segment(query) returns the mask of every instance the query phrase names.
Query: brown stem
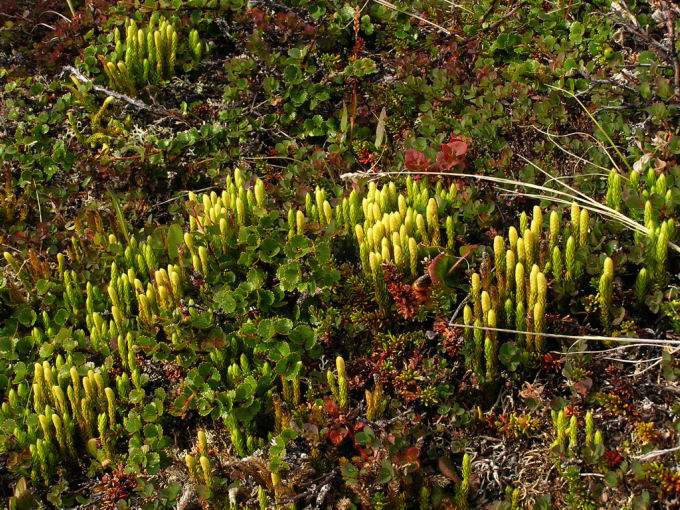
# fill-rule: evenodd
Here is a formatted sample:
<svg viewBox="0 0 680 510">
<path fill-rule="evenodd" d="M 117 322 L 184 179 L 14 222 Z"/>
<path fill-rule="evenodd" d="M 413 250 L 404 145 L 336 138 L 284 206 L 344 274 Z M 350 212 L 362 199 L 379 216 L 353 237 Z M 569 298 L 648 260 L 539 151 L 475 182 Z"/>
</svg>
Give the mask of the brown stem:
<svg viewBox="0 0 680 510">
<path fill-rule="evenodd" d="M 671 49 L 671 57 L 674 70 L 674 90 L 676 96 L 680 97 L 680 61 L 676 47 L 676 40 L 674 22 L 674 17 L 671 11 L 668 1 L 664 0 L 663 4 L 664 6 L 664 12 L 666 20 L 666 25 L 669 33 Z"/>
</svg>

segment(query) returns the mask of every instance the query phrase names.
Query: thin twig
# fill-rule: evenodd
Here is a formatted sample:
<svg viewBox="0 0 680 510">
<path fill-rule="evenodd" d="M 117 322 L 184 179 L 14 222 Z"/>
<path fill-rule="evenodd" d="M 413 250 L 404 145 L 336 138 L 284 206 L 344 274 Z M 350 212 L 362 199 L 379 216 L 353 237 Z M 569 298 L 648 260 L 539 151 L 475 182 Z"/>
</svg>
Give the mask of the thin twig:
<svg viewBox="0 0 680 510">
<path fill-rule="evenodd" d="M 155 208 L 174 201 L 181 199 L 181 196 L 178 196 L 152 205 L 146 210 L 149 211 Z M 183 191 L 178 194 L 182 195 L 187 195 L 192 192 L 199 193 L 214 189 L 217 186 L 208 187 L 196 190 L 187 191 Z"/>
<path fill-rule="evenodd" d="M 56 11 L 51 10 L 47 10 L 45 11 L 44 11 L 38 15 L 38 18 L 44 14 L 49 13 L 49 14 L 53 14 L 61 18 L 69 23 L 72 23 L 72 20 L 60 13 Z"/>
<path fill-rule="evenodd" d="M 468 302 L 471 297 L 469 293 L 459 304 L 453 314 L 449 322 L 449 326 L 452 326 L 454 323 L 464 305 Z"/>
<path fill-rule="evenodd" d="M 618 105 L 602 106 L 593 111 L 593 116 L 604 111 L 614 111 L 637 110 L 641 110 L 647 107 L 649 104 L 629 104 L 625 105 Z"/>
<path fill-rule="evenodd" d="M 582 68 L 579 72 L 582 76 L 585 79 L 594 85 L 608 85 L 614 87 L 618 87 L 626 90 L 634 94 L 638 94 L 639 92 L 633 88 L 627 85 L 610 80 L 597 79 L 592 77 L 586 70 Z M 582 93 L 580 92 L 574 95 L 574 97 L 578 97 Z"/>
<path fill-rule="evenodd" d="M 649 371 L 662 363 L 663 363 L 663 357 L 658 357 L 660 358 L 656 358 L 656 361 L 645 368 L 633 374 L 628 375 L 627 377 L 631 377 L 638 376 L 648 371 Z M 670 352 L 671 356 L 675 354 L 680 348 L 676 348 L 674 349 L 670 349 Z"/>
<path fill-rule="evenodd" d="M 315 496 L 318 492 L 319 488 L 329 483 L 337 474 L 336 470 L 334 470 L 329 473 L 316 481 L 310 483 L 310 488 L 294 496 L 285 499 L 285 504 L 290 504 L 296 501 L 307 498 L 311 496 Z"/>
<path fill-rule="evenodd" d="M 629 32 L 635 36 L 653 46 L 662 52 L 665 56 L 666 60 L 668 60 L 672 52 L 666 46 L 660 43 L 647 33 L 633 26 L 621 19 L 607 14 L 603 14 L 603 17 L 609 19 L 615 23 L 620 25 Z"/>
<path fill-rule="evenodd" d="M 16 252 L 17 253 L 22 253 L 20 252 L 22 251 L 17 248 L 8 244 L 2 243 L 0 243 L 0 246 L 2 246 L 8 250 L 12 250 Z"/>
<path fill-rule="evenodd" d="M 476 33 L 472 36 L 468 37 L 463 40 L 463 43 L 467 43 L 483 34 L 483 33 L 492 31 L 493 30 L 509 18 L 513 16 L 517 11 L 525 5 L 526 1 L 522 1 L 519 3 L 499 19 L 493 23 L 486 27 L 481 29 Z"/>
<path fill-rule="evenodd" d="M 634 373 L 626 375 L 625 377 L 638 377 L 643 374 L 649 371 L 662 363 L 663 359 L 659 359 L 642 370 L 634 372 Z"/>
<path fill-rule="evenodd" d="M 162 117 L 171 117 L 188 126 L 192 125 L 175 112 L 170 111 L 163 108 L 153 107 L 140 100 L 96 84 L 88 78 L 79 70 L 72 66 L 64 66 L 64 71 L 67 71 L 74 75 L 79 81 L 87 83 L 92 83 L 93 90 L 104 93 L 110 96 L 125 102 L 141 110 L 147 111 Z"/>
<path fill-rule="evenodd" d="M 548 131 L 544 131 L 532 124 L 531 127 L 540 133 L 548 137 L 549 141 L 555 145 L 560 150 L 570 156 L 575 158 L 580 161 L 589 164 L 607 172 L 608 176 L 609 169 L 598 164 L 592 162 L 582 157 L 575 154 L 553 140 L 553 138 L 562 137 L 568 137 L 578 135 L 585 136 L 592 139 L 598 146 L 602 147 L 601 142 L 591 135 L 587 133 L 577 132 L 568 133 L 563 135 L 551 133 Z"/>
<path fill-rule="evenodd" d="M 558 87 L 547 84 L 549 88 L 556 90 L 569 96 L 574 99 L 597 127 L 609 143 L 621 160 L 629 170 L 633 170 L 630 165 L 617 146 L 616 146 L 606 130 L 602 126 L 586 106 L 584 105 L 582 101 L 571 92 L 560 87 Z M 609 152 L 605 148 L 605 153 L 614 167 L 618 170 L 619 167 Z"/>
<path fill-rule="evenodd" d="M 451 6 L 451 10 L 453 10 L 453 8 L 458 8 L 464 11 L 469 14 L 475 14 L 471 10 L 462 5 L 455 3 L 450 0 L 444 0 L 444 2 L 449 4 Z"/>
<path fill-rule="evenodd" d="M 680 451 L 680 445 L 672 448 L 667 449 L 655 450 L 643 455 L 636 457 L 639 460 L 646 461 L 652 458 L 658 457 L 666 454 L 675 452 Z"/>
<path fill-rule="evenodd" d="M 655 67 L 659 69 L 667 69 L 669 70 L 674 68 L 668 65 L 655 64 L 647 63 L 638 63 L 636 64 L 616 64 L 615 67 L 626 69 L 629 69 L 641 67 Z"/>
<path fill-rule="evenodd" d="M 588 94 L 589 93 L 599 84 L 597 83 L 592 83 L 588 88 L 574 94 L 577 97 Z"/>
<path fill-rule="evenodd" d="M 662 357 L 653 358 L 651 359 L 633 360 L 629 360 L 618 358 L 608 357 L 604 357 L 601 359 L 605 360 L 623 363 L 638 365 L 648 363 L 655 363 L 662 359 Z"/>
<path fill-rule="evenodd" d="M 603 354 L 605 353 L 623 350 L 635 347 L 650 347 L 663 348 L 663 346 L 650 346 L 647 344 L 643 344 L 636 343 L 632 344 L 628 344 L 600 350 L 574 351 L 565 351 L 561 352 L 551 351 L 557 354 L 567 356 L 585 354 Z"/>
<path fill-rule="evenodd" d="M 395 5 L 391 3 L 386 0 L 374 0 L 379 4 L 401 13 L 409 16 L 433 27 L 447 35 L 456 37 L 460 42 L 466 42 L 466 39 L 459 35 L 454 33 L 443 27 L 429 20 L 411 12 L 402 10 Z"/>
<path fill-rule="evenodd" d="M 482 326 L 460 324 L 456 324 L 457 327 L 472 329 L 478 329 L 486 331 L 493 331 L 501 333 L 507 333 L 565 339 L 573 340 L 619 342 L 624 343 L 637 343 L 647 345 L 653 345 L 670 346 L 668 345 L 680 346 L 680 340 L 660 339 L 646 339 L 622 337 L 611 337 L 595 335 L 572 335 L 558 334 L 539 332 L 524 331 L 502 328 L 494 328 Z"/>
</svg>

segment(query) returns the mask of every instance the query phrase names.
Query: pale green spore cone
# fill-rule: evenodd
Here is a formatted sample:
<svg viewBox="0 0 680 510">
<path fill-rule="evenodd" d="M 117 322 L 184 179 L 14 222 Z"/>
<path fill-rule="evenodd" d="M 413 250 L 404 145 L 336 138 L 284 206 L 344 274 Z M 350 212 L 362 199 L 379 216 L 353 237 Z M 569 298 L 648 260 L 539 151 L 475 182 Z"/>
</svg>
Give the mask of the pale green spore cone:
<svg viewBox="0 0 680 510">
<path fill-rule="evenodd" d="M 602 324 L 606 330 L 610 330 L 611 324 L 612 299 L 614 268 L 612 258 L 606 257 L 603 268 L 603 272 L 600 278 L 599 287 L 599 298 Z"/>
</svg>

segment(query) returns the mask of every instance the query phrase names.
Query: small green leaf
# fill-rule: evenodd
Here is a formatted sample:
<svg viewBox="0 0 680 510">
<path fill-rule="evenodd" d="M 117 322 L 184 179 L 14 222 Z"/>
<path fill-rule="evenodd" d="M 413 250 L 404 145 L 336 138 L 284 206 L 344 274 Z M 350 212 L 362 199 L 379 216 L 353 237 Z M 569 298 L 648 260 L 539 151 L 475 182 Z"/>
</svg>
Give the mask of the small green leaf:
<svg viewBox="0 0 680 510">
<path fill-rule="evenodd" d="M 143 420 L 147 422 L 151 422 L 155 421 L 158 417 L 158 410 L 156 404 L 152 402 L 148 404 L 143 408 L 141 416 Z"/>
<path fill-rule="evenodd" d="M 235 393 L 234 400 L 239 401 L 244 401 L 254 396 L 257 386 L 257 382 L 252 376 L 248 376 L 236 389 Z"/>
<path fill-rule="evenodd" d="M 134 404 L 142 402 L 144 398 L 145 394 L 144 390 L 140 389 L 135 389 L 130 392 L 129 397 L 129 401 Z"/>
<path fill-rule="evenodd" d="M 289 335 L 293 327 L 293 323 L 290 319 L 284 318 L 279 318 L 274 320 L 274 326 L 277 334 L 285 335 Z"/>
<path fill-rule="evenodd" d="M 70 315 L 69 311 L 63 308 L 59 308 L 54 315 L 53 320 L 56 325 L 61 327 L 65 325 Z"/>
<path fill-rule="evenodd" d="M 144 435 L 145 439 L 153 440 L 158 439 L 163 436 L 162 429 L 158 425 L 149 423 L 144 426 Z"/>
<path fill-rule="evenodd" d="M 500 347 L 499 352 L 499 359 L 512 373 L 517 369 L 521 362 L 521 350 L 516 346 L 514 342 L 506 342 Z"/>
<path fill-rule="evenodd" d="M 570 31 L 570 40 L 576 44 L 580 44 L 585 33 L 585 26 L 581 22 L 575 21 L 571 24 Z"/>
<path fill-rule="evenodd" d="M 139 415 L 136 411 L 131 411 L 125 421 L 125 426 L 127 433 L 134 434 L 139 431 L 142 427 L 142 422 Z"/>
<path fill-rule="evenodd" d="M 50 289 L 51 285 L 52 285 L 50 281 L 42 279 L 37 282 L 36 287 L 38 294 L 42 296 L 43 295 L 47 293 Z"/>
<path fill-rule="evenodd" d="M 215 292 L 213 298 L 215 303 L 219 309 L 225 313 L 230 314 L 234 312 L 236 308 L 236 301 L 232 296 L 232 292 L 229 287 L 225 285 L 225 286 Z"/>
<path fill-rule="evenodd" d="M 35 323 L 37 319 L 37 315 L 35 311 L 28 305 L 22 305 L 14 312 L 14 317 L 17 318 L 22 325 L 28 327 L 32 327 Z"/>
<path fill-rule="evenodd" d="M 452 290 L 455 283 L 455 279 L 454 277 L 456 268 L 460 266 L 458 263 L 460 259 L 454 257 L 444 252 L 442 252 L 433 259 L 428 266 L 428 275 L 433 283 L 445 290 Z"/>
<path fill-rule="evenodd" d="M 605 480 L 610 487 L 617 487 L 619 483 L 619 474 L 613 471 L 607 471 L 604 476 Z"/>
<path fill-rule="evenodd" d="M 293 65 L 288 65 L 284 70 L 284 78 L 286 82 L 292 85 L 299 84 L 303 78 L 303 74 L 299 66 Z"/>
<path fill-rule="evenodd" d="M 177 224 L 173 224 L 168 228 L 167 235 L 167 250 L 170 260 L 176 260 L 178 256 L 178 247 L 182 245 L 183 242 L 184 232 L 181 226 Z"/>
<path fill-rule="evenodd" d="M 195 318 L 191 320 L 191 325 L 198 329 L 206 329 L 212 326 L 213 322 L 213 315 L 211 311 L 205 311 L 207 312 L 202 312 L 198 314 Z"/>
<path fill-rule="evenodd" d="M 375 145 L 376 149 L 380 149 L 382 145 L 384 139 L 385 129 L 386 115 L 386 111 L 385 107 L 383 107 L 379 116 L 378 122 L 376 130 Z"/>
<path fill-rule="evenodd" d="M 261 321 L 258 326 L 258 334 L 262 339 L 267 340 L 273 337 L 276 332 L 274 322 L 268 318 Z"/>
<path fill-rule="evenodd" d="M 46 342 L 40 347 L 39 352 L 39 354 L 40 358 L 45 359 L 50 357 L 54 351 L 54 349 L 53 345 L 47 342 Z"/>
<path fill-rule="evenodd" d="M 273 292 L 266 290 L 262 290 L 260 289 L 256 291 L 257 293 L 257 305 L 258 309 L 265 309 L 273 304 L 276 298 Z"/>
<path fill-rule="evenodd" d="M 295 289 L 299 281 L 300 265 L 298 262 L 291 262 L 291 263 L 282 265 L 278 268 L 277 272 L 277 276 L 281 283 L 281 287 L 285 290 L 289 291 Z"/>
<path fill-rule="evenodd" d="M 248 405 L 243 405 L 236 407 L 232 411 L 237 420 L 243 423 L 247 423 L 251 421 L 256 415 L 260 411 L 261 405 L 259 400 L 254 400 Z"/>
<path fill-rule="evenodd" d="M 264 273 L 262 270 L 254 268 L 248 271 L 247 280 L 253 290 L 261 288 L 264 282 Z"/>
<path fill-rule="evenodd" d="M 290 333 L 289 337 L 293 343 L 300 346 L 305 345 L 314 341 L 314 332 L 309 326 L 305 325 L 299 325 Z"/>
<path fill-rule="evenodd" d="M 33 338 L 32 336 L 26 336 L 18 340 L 17 340 L 15 348 L 17 353 L 22 356 L 28 354 L 34 345 Z"/>
<path fill-rule="evenodd" d="M 27 368 L 25 363 L 20 361 L 20 362 L 16 363 L 14 367 L 14 378 L 13 382 L 16 384 L 23 381 L 26 377 L 28 373 Z"/>
<path fill-rule="evenodd" d="M 301 258 L 309 252 L 311 248 L 311 244 L 309 240 L 306 236 L 302 235 L 296 235 L 291 237 L 285 247 L 285 253 L 287 257 L 295 259 Z"/>
</svg>

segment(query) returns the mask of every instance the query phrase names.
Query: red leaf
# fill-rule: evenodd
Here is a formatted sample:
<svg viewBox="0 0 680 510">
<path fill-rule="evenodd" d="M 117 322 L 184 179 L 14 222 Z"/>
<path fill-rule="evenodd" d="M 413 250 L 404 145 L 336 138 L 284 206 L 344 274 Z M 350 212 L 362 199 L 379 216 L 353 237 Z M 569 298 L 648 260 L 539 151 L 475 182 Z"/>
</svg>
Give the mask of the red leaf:
<svg viewBox="0 0 680 510">
<path fill-rule="evenodd" d="M 419 457 L 420 453 L 420 452 L 419 448 L 415 447 L 411 447 L 406 450 L 406 451 L 403 456 L 405 461 L 413 462 L 417 461 Z"/>
<path fill-rule="evenodd" d="M 333 445 L 337 446 L 346 438 L 348 434 L 348 430 L 344 427 L 340 428 L 334 428 L 329 430 L 328 434 L 328 438 Z"/>
<path fill-rule="evenodd" d="M 339 414 L 339 408 L 337 404 L 332 400 L 328 397 L 325 397 L 325 410 L 327 414 L 328 415 L 332 417 L 337 417 Z"/>
<path fill-rule="evenodd" d="M 468 143 L 465 137 L 458 135 L 452 133 L 449 140 L 449 143 L 461 143 L 464 148 L 459 154 L 460 156 L 465 155 L 468 149 Z"/>
<path fill-rule="evenodd" d="M 468 143 L 463 138 L 456 135 L 452 135 L 448 143 L 441 144 L 439 153 L 437 153 L 436 159 L 438 167 L 442 170 L 447 171 L 454 167 L 464 163 L 464 157 L 468 150 Z"/>
<path fill-rule="evenodd" d="M 418 172 L 423 172 L 427 171 L 429 164 L 428 160 L 422 152 L 414 149 L 407 149 L 405 153 L 405 159 L 404 163 L 407 168 L 411 171 Z"/>
<path fill-rule="evenodd" d="M 574 383 L 574 388 L 577 393 L 583 397 L 586 397 L 589 393 L 593 385 L 593 379 L 587 377 L 583 379 Z"/>
</svg>

